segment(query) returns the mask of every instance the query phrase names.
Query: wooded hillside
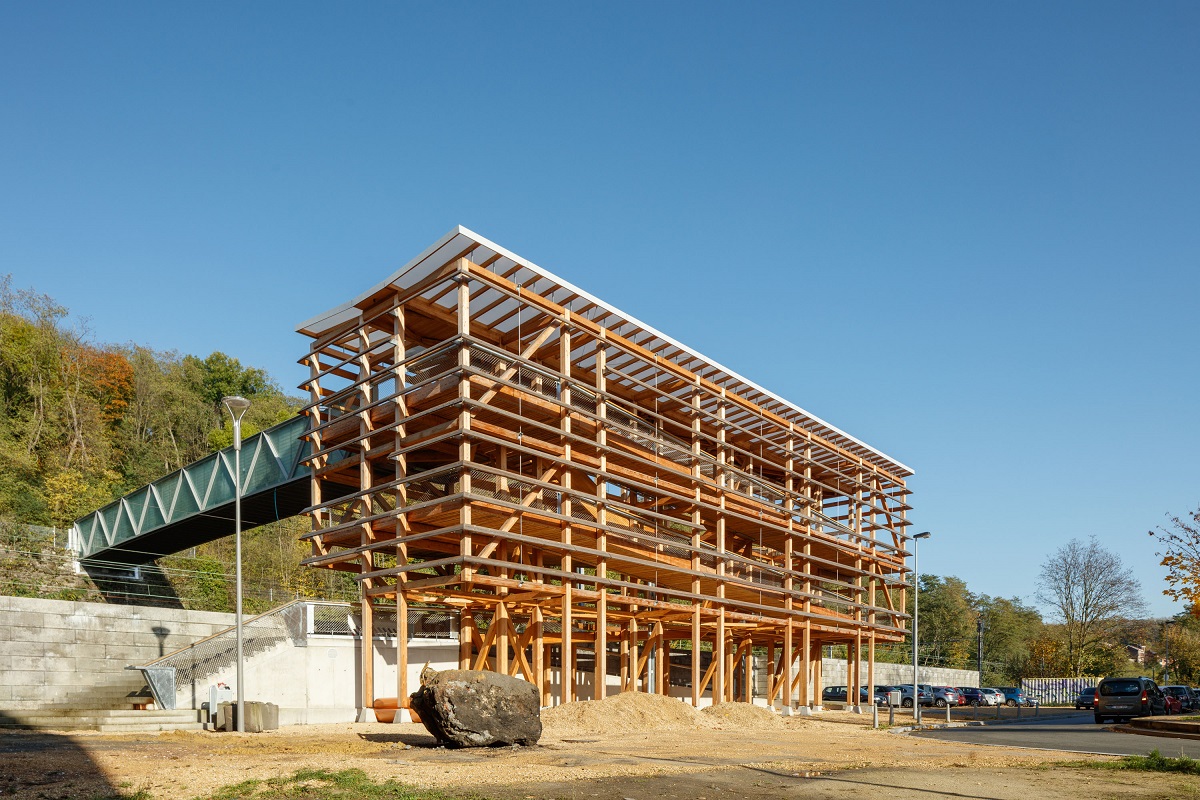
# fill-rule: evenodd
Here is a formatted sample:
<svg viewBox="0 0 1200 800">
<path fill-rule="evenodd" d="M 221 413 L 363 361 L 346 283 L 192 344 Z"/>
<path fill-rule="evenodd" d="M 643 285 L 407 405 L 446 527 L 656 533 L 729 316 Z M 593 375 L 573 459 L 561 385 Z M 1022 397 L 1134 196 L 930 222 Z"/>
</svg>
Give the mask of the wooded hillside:
<svg viewBox="0 0 1200 800">
<path fill-rule="evenodd" d="M 232 434 L 219 400 L 227 394 L 242 394 L 253 401 L 242 428 L 245 437 L 294 415 L 300 400 L 287 397 L 263 370 L 242 366 L 238 359 L 217 351 L 205 357 L 158 351 L 136 344 L 117 346 L 91 343 L 83 324 L 69 324 L 67 310 L 45 295 L 11 288 L 11 277 L 0 278 L 0 463 L 0 513 L 30 524 L 67 528 L 76 517 L 233 441 Z"/>
<path fill-rule="evenodd" d="M 0 535 L 2 592 L 70 599 L 101 598 L 96 582 L 66 569 L 65 536 L 46 535 L 27 526 L 66 529 L 78 517 L 232 442 L 232 426 L 219 400 L 225 395 L 242 394 L 253 402 L 242 424 L 243 439 L 295 414 L 302 401 L 286 395 L 264 370 L 243 366 L 237 358 L 220 352 L 202 356 L 158 351 L 140 344 L 110 345 L 93 342 L 85 325 L 70 318 L 68 310 L 43 293 L 14 289 L 10 275 L 0 277 Z M 307 547 L 297 539 L 308 521 L 287 520 L 246 533 L 245 552 L 248 607 L 265 607 L 293 596 L 340 598 L 355 594 L 352 580 L 298 567 Z M 232 542 L 222 540 L 159 561 L 162 579 L 129 589 L 144 599 L 209 610 L 232 610 Z"/>
</svg>

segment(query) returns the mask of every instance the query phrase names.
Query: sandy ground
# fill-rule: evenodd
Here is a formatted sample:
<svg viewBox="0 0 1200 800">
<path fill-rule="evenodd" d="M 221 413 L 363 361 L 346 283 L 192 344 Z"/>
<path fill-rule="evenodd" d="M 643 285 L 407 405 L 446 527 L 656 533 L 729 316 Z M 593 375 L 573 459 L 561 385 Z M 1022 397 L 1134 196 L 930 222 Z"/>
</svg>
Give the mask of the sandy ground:
<svg viewBox="0 0 1200 800">
<path fill-rule="evenodd" d="M 359 769 L 376 778 L 508 800 L 652 799 L 778 798 L 852 798 L 883 792 L 891 799 L 946 797 L 1027 800 L 1034 798 L 1200 798 L 1200 779 L 1049 766 L 1081 757 L 1057 752 L 984 747 L 920 739 L 869 729 L 869 717 L 829 711 L 820 718 L 783 718 L 747 705 L 722 706 L 699 713 L 678 702 L 645 695 L 623 695 L 597 703 L 577 703 L 543 712 L 544 734 L 537 748 L 442 749 L 420 724 L 351 724 L 295 727 L 259 734 L 184 732 L 139 735 L 0 733 L 0 797 L 91 798 L 144 789 L 156 798 L 192 798 L 247 779 L 289 775 L 300 768 Z"/>
</svg>

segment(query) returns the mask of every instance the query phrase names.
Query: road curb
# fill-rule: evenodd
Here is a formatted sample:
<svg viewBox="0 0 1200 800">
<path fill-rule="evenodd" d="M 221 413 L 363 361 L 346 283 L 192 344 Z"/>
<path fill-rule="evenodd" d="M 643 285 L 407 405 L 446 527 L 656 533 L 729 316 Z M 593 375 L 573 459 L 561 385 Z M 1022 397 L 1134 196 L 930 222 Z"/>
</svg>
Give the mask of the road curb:
<svg viewBox="0 0 1200 800">
<path fill-rule="evenodd" d="M 888 733 L 908 733 L 932 730 L 937 730 L 968 727 L 981 727 L 1001 725 L 1021 725 L 1046 720 L 1072 718 L 1075 714 L 1042 714 L 1037 716 L 1031 716 L 1018 719 L 1007 719 L 969 720 L 933 723 L 924 723 L 919 726 L 913 725 L 889 728 Z"/>
<path fill-rule="evenodd" d="M 1200 740 L 1200 725 L 1189 723 L 1180 723 L 1149 721 L 1139 724 L 1137 721 L 1121 725 L 1114 725 L 1110 729 L 1117 732 L 1138 735 L 1165 738 Z"/>
</svg>

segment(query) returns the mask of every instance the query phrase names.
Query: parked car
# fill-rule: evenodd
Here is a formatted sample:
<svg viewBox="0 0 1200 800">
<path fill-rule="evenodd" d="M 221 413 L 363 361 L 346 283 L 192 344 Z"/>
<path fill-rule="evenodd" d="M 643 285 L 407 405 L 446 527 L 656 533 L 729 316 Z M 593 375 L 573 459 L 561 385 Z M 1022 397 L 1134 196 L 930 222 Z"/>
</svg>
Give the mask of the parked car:
<svg viewBox="0 0 1200 800">
<path fill-rule="evenodd" d="M 987 705 L 1003 705 L 1005 701 L 1004 693 L 995 688 L 985 687 L 980 690 L 991 697 L 990 701 Z"/>
<path fill-rule="evenodd" d="M 889 703 L 889 696 L 890 692 L 898 688 L 890 685 L 877 685 L 874 690 L 875 694 L 875 704 L 878 706 L 887 707 Z"/>
<path fill-rule="evenodd" d="M 1170 715 L 1181 714 L 1183 710 L 1181 698 L 1164 692 L 1164 698 L 1166 710 L 1166 714 Z"/>
<path fill-rule="evenodd" d="M 821 699 L 823 703 L 828 702 L 838 702 L 843 703 L 847 702 L 848 690 L 847 686 L 828 686 L 823 688 L 821 695 Z"/>
<path fill-rule="evenodd" d="M 1094 704 L 1096 687 L 1090 686 L 1080 690 L 1075 701 L 1075 709 L 1089 710 L 1093 708 Z"/>
<path fill-rule="evenodd" d="M 1180 700 L 1180 709 L 1177 713 L 1181 713 L 1193 711 L 1200 707 L 1200 700 L 1190 687 L 1179 685 L 1170 685 L 1161 687 L 1164 693 Z"/>
<path fill-rule="evenodd" d="M 1004 695 L 1004 704 L 1010 707 L 1035 705 L 1036 701 L 1025 693 L 1020 687 L 998 687 L 998 691 Z"/>
<path fill-rule="evenodd" d="M 941 708 L 948 706 L 956 706 L 961 704 L 960 696 L 954 687 L 942 686 L 932 686 L 928 687 L 922 686 L 927 691 L 932 690 L 935 706 Z"/>
<path fill-rule="evenodd" d="M 1119 677 L 1107 677 L 1099 683 L 1096 690 L 1096 701 L 1094 707 L 1095 721 L 1098 725 L 1107 719 L 1126 720 L 1140 716 L 1152 716 L 1156 714 L 1166 714 L 1166 696 L 1152 679 L 1144 677 L 1129 678 Z"/>
<path fill-rule="evenodd" d="M 992 690 L 976 687 L 961 687 L 959 690 L 964 705 L 979 706 L 990 706 L 998 704 L 999 700 L 997 694 Z"/>
<path fill-rule="evenodd" d="M 902 695 L 901 706 L 910 709 L 913 705 L 913 688 L 912 684 L 901 684 L 893 687 L 893 689 L 901 691 Z M 922 689 L 918 689 L 918 701 L 922 707 L 929 707 L 933 705 L 933 695 Z"/>
<path fill-rule="evenodd" d="M 848 687 L 844 686 L 825 687 L 822 691 L 822 703 L 826 702 L 847 703 L 848 691 Z M 860 701 L 859 705 L 868 705 L 871 701 L 869 700 L 866 687 L 860 687 L 859 693 Z M 874 701 L 876 705 L 882 705 L 886 704 L 886 697 L 880 699 L 878 687 L 874 696 Z"/>
</svg>

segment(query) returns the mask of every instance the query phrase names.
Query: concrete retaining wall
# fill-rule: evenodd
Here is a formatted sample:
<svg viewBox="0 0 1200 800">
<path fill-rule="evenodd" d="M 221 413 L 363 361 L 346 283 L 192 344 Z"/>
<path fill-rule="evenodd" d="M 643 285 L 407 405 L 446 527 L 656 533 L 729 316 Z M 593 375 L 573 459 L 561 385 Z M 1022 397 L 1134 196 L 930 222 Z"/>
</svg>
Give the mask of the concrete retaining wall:
<svg viewBox="0 0 1200 800">
<path fill-rule="evenodd" d="M 52 704 L 85 702 L 89 696 L 104 700 L 136 690 L 144 684 L 140 673 L 124 670 L 125 666 L 144 663 L 232 625 L 235 615 L 164 608 L 0 596 L 0 710 L 29 710 Z"/>
<path fill-rule="evenodd" d="M 127 665 L 143 664 L 234 625 L 234 614 L 190 611 L 176 609 L 0 596 L 0 710 L 29 710 L 63 702 L 86 707 L 120 707 L 119 698 L 143 686 L 142 673 L 124 670 Z M 307 635 L 305 647 L 286 643 L 246 660 L 245 699 L 272 702 L 280 706 L 280 724 L 354 721 L 362 694 L 357 640 L 350 635 Z M 427 662 L 436 669 L 457 668 L 458 640 L 414 639 L 410 641 L 408 685 L 410 693 L 419 686 L 419 673 Z M 395 638 L 377 637 L 373 646 L 375 697 L 397 695 Z M 210 687 L 219 683 L 235 686 L 233 666 L 177 688 L 177 708 L 198 708 L 208 700 Z M 920 682 L 956 686 L 978 686 L 978 672 L 922 667 Z M 876 684 L 911 682 L 911 665 L 876 664 Z M 847 685 L 847 662 L 843 659 L 822 659 L 823 686 Z M 766 664 L 756 657 L 757 702 L 764 703 Z M 671 686 L 672 696 L 691 697 L 689 688 Z M 609 694 L 618 691 L 616 675 L 609 677 Z M 863 662 L 860 675 L 865 683 L 868 666 Z M 591 695 L 590 684 L 580 688 L 583 696 Z M 551 680 L 557 692 L 558 675 Z M 706 693 L 702 705 L 711 702 Z M 580 677 L 587 685 L 591 676 Z"/>
<path fill-rule="evenodd" d="M 980 674 L 973 670 L 960 670 L 921 666 L 918 671 L 919 683 L 943 686 L 966 687 L 978 687 L 980 683 Z M 912 684 L 913 671 L 912 664 L 875 663 L 875 685 Z M 822 658 L 823 686 L 848 685 L 848 662 L 844 659 Z M 867 662 L 860 663 L 860 679 L 865 687 L 867 679 Z"/>
</svg>

